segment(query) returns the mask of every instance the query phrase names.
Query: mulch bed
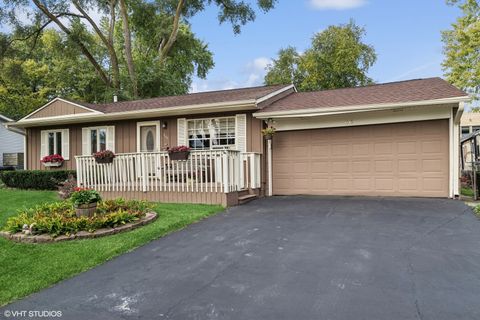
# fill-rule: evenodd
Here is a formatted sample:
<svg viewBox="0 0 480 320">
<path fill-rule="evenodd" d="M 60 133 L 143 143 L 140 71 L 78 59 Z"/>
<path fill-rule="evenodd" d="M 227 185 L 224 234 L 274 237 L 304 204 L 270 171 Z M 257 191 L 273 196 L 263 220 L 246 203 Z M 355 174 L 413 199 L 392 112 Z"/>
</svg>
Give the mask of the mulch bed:
<svg viewBox="0 0 480 320">
<path fill-rule="evenodd" d="M 157 213 L 153 212 L 148 212 L 144 217 L 134 222 L 123 225 L 113 228 L 105 228 L 99 229 L 93 232 L 81 231 L 71 235 L 63 235 L 56 237 L 47 234 L 33 235 L 27 235 L 21 232 L 13 234 L 7 231 L 0 231 L 0 236 L 16 242 L 27 243 L 46 243 L 63 241 L 74 240 L 97 238 L 132 230 L 152 222 L 157 218 Z"/>
</svg>

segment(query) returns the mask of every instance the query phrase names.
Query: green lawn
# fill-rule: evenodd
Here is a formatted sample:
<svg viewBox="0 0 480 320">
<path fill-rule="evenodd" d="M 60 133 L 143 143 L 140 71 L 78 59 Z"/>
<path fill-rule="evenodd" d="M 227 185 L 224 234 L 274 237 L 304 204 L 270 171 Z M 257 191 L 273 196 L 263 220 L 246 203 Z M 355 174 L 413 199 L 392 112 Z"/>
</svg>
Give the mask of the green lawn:
<svg viewBox="0 0 480 320">
<path fill-rule="evenodd" d="M 157 204 L 155 210 L 159 215 L 157 220 L 151 224 L 135 230 L 103 238 L 46 244 L 18 244 L 0 237 L 0 305 L 6 304 L 14 300 L 25 296 L 74 275 L 87 270 L 112 258 L 129 251 L 152 240 L 184 227 L 203 218 L 224 210 L 221 206 L 198 205 L 188 204 Z M 7 218 L 15 214 L 17 209 L 28 207 L 44 202 L 57 200 L 56 192 L 40 191 L 23 191 L 4 189 L 0 189 L 0 228 L 2 228 Z"/>
</svg>

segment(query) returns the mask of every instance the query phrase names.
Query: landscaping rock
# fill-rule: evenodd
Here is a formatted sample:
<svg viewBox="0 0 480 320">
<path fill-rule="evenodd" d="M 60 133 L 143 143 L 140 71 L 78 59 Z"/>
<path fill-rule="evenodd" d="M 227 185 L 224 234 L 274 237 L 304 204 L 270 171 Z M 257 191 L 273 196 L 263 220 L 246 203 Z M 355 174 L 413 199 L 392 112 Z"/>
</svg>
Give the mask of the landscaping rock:
<svg viewBox="0 0 480 320">
<path fill-rule="evenodd" d="M 94 238 L 96 238 L 104 236 L 111 235 L 115 233 L 115 230 L 112 228 L 106 229 L 108 228 L 102 228 L 97 230 L 92 234 Z"/>
<path fill-rule="evenodd" d="M 121 232 L 125 231 L 132 230 L 134 226 L 132 225 L 134 224 L 127 224 L 114 228 L 118 231 L 116 232 Z"/>
<path fill-rule="evenodd" d="M 0 236 L 5 238 L 10 239 L 11 237 L 11 233 L 7 231 L 0 231 Z"/>
<path fill-rule="evenodd" d="M 39 243 L 43 243 L 52 242 L 54 239 L 49 235 L 42 234 L 44 235 L 38 235 L 34 237 L 36 241 L 34 242 Z"/>
<path fill-rule="evenodd" d="M 65 241 L 77 239 L 81 239 L 96 238 L 114 234 L 135 229 L 142 226 L 152 222 L 157 218 L 157 213 L 151 212 L 146 214 L 143 218 L 134 222 L 127 224 L 114 228 L 107 228 L 99 229 L 92 233 L 85 231 L 81 231 L 75 234 L 69 235 L 70 236 L 62 235 L 55 238 L 47 234 L 35 235 L 28 235 L 21 233 L 12 234 L 6 231 L 0 231 L 0 236 L 17 242 L 28 243 L 44 243 Z"/>
<path fill-rule="evenodd" d="M 94 237 L 93 233 L 86 231 L 80 231 L 76 233 L 76 238 L 79 239 L 85 239 L 92 238 Z"/>
</svg>

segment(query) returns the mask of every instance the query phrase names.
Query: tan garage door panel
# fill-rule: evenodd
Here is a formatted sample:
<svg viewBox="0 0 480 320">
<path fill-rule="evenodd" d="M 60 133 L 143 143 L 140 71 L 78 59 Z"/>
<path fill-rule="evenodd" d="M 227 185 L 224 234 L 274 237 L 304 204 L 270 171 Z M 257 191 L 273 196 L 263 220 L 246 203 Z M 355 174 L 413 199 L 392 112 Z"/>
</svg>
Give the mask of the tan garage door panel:
<svg viewBox="0 0 480 320">
<path fill-rule="evenodd" d="M 278 132 L 273 139 L 273 192 L 277 195 L 307 194 L 324 195 L 370 195 L 403 196 L 448 197 L 449 166 L 448 120 L 435 120 L 418 122 L 326 129 Z"/>
</svg>

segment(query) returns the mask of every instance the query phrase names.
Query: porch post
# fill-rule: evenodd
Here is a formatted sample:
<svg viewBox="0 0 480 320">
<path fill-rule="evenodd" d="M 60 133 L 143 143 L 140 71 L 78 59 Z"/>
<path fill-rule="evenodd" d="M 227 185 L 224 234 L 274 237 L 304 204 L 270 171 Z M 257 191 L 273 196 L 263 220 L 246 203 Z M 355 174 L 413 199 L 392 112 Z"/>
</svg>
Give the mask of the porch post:
<svg viewBox="0 0 480 320">
<path fill-rule="evenodd" d="M 230 171 L 229 164 L 229 155 L 227 151 L 225 151 L 222 153 L 223 171 L 222 169 L 223 181 L 223 191 L 224 193 L 228 193 L 230 192 L 229 187 L 229 169 Z"/>
<path fill-rule="evenodd" d="M 272 188 L 273 175 L 272 172 L 272 141 L 273 140 L 269 139 L 267 141 L 267 153 L 268 173 L 268 196 L 272 196 L 273 195 Z"/>
<path fill-rule="evenodd" d="M 144 153 L 140 153 L 141 161 L 141 168 L 140 172 L 142 173 L 142 190 L 143 192 L 147 192 L 147 175 L 145 154 Z"/>
</svg>

